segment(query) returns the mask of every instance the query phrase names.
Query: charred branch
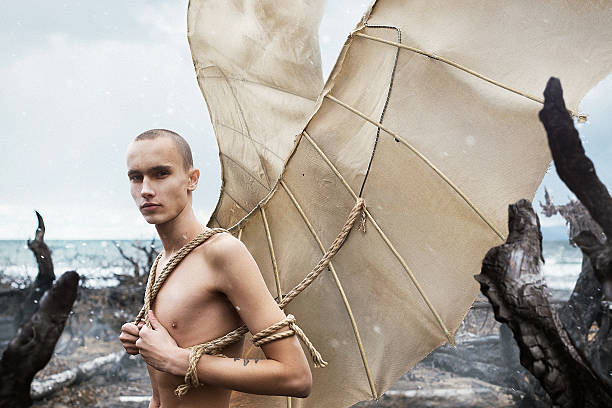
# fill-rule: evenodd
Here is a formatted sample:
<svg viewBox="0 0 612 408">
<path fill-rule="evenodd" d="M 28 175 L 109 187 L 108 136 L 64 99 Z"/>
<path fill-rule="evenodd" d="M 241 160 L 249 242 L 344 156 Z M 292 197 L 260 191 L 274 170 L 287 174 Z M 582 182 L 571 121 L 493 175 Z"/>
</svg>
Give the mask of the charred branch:
<svg viewBox="0 0 612 408">
<path fill-rule="evenodd" d="M 590 363 L 595 374 L 612 390 L 612 379 L 609 375 L 612 364 L 610 360 L 612 353 L 609 345 L 612 341 L 609 331 L 609 314 L 602 306 L 603 297 L 600 283 L 595 274 L 589 256 L 585 253 L 582 264 L 582 268 L 573 291 L 568 301 L 560 311 L 560 318 L 571 340 L 584 359 Z M 592 246 L 605 248 L 606 237 L 601 228 L 592 218 L 584 206 L 578 201 L 573 200 L 569 203 L 564 205 L 554 205 L 546 193 L 546 203 L 542 206 L 544 215 L 549 216 L 558 213 L 566 220 L 570 230 L 570 242 L 575 242 L 573 238 L 587 236 L 591 233 L 597 240 Z"/>
<path fill-rule="evenodd" d="M 17 408 L 30 406 L 32 402 L 30 396 L 30 387 L 35 374 L 47 364 L 53 354 L 54 348 L 61 334 L 77 294 L 79 280 L 79 276 L 74 270 L 65 273 L 60 277 L 52 288 L 46 291 L 39 304 L 38 310 L 31 316 L 30 320 L 21 326 L 13 340 L 9 343 L 0 360 L 0 407 L 13 407 Z"/>
<path fill-rule="evenodd" d="M 131 246 L 135 249 L 143 253 L 145 261 L 143 263 L 136 257 L 131 256 L 126 253 L 117 241 L 113 241 L 115 246 L 123 259 L 127 260 L 132 265 L 134 272 L 133 276 L 137 279 L 141 277 L 140 271 L 141 269 L 146 271 L 150 270 L 158 254 L 158 252 L 155 246 L 155 238 L 153 238 L 149 244 L 132 243 Z"/>
<path fill-rule="evenodd" d="M 601 228 L 593 219 L 586 208 L 578 200 L 571 200 L 568 204 L 560 205 L 555 205 L 552 200 L 547 190 L 545 188 L 545 203 L 540 205 L 542 209 L 542 213 L 548 217 L 558 214 L 562 216 L 569 227 L 569 241 L 572 246 L 578 246 L 574 240 L 582 231 L 589 231 L 593 233 L 601 243 L 605 243 L 606 237 Z"/>
<path fill-rule="evenodd" d="M 42 380 L 32 382 L 31 390 L 31 399 L 41 399 L 58 391 L 68 386 L 81 382 L 98 375 L 104 375 L 115 368 L 122 358 L 128 355 L 124 352 L 116 352 L 102 356 L 81 364 L 76 367 L 50 376 Z"/>
<path fill-rule="evenodd" d="M 605 185 L 599 180 L 592 162 L 586 155 L 573 121 L 566 108 L 560 81 L 556 78 L 550 78 L 544 92 L 545 100 L 543 109 L 538 113 L 547 133 L 549 145 L 557 172 L 567 186 L 587 209 L 593 218 L 601 227 L 607 236 L 612 235 L 612 199 Z"/>
<path fill-rule="evenodd" d="M 556 406 L 564 407 L 587 406 L 605 406 L 612 403 L 612 397 L 587 366 L 576 350 L 563 329 L 548 299 L 548 290 L 540 270 L 541 250 L 541 236 L 538 219 L 529 202 L 524 199 L 509 207 L 509 235 L 505 244 L 491 249 L 487 254 L 483 262 L 481 274 L 476 276 L 481 285 L 481 290 L 490 300 L 497 320 L 507 324 L 512 330 L 520 351 L 521 364 L 527 368 L 540 382 Z"/>
<path fill-rule="evenodd" d="M 612 249 L 606 238 L 612 231 L 612 200 L 606 188 L 598 178 L 592 163 L 585 154 L 572 120 L 565 108 L 560 82 L 552 77 L 546 86 L 544 107 L 540 113 L 540 118 L 546 128 L 549 144 L 557 171 L 562 179 L 583 204 L 575 202 L 562 206 L 553 205 L 547 192 L 543 213 L 549 216 L 559 212 L 570 226 L 570 241 L 580 247 L 583 253 L 582 271 L 568 303 L 557 315 L 551 307 L 547 288 L 540 270 L 542 257 L 541 236 L 539 220 L 528 201 L 523 200 L 509 206 L 509 235 L 505 244 L 491 249 L 484 258 L 481 273 L 475 277 L 480 282 L 482 291 L 490 300 L 497 320 L 508 324 L 519 347 L 521 364 L 534 374 L 551 398 L 555 406 L 566 407 L 582 406 L 593 407 L 612 406 L 612 382 L 608 375 L 612 370 L 612 331 L 610 325 L 612 290 Z"/>
<path fill-rule="evenodd" d="M 153 237 L 148 245 L 142 245 L 132 244 L 133 247 L 143 252 L 145 256 L 146 261 L 145 268 L 146 272 L 150 270 L 159 252 L 155 246 L 155 237 Z"/>
<path fill-rule="evenodd" d="M 15 327 L 18 327 L 25 322 L 28 321 L 38 308 L 38 304 L 45 291 L 52 287 L 53 282 L 56 278 L 50 250 L 44 241 L 45 228 L 44 221 L 41 215 L 36 210 L 36 214 L 38 221 L 38 225 L 35 234 L 35 239 L 27 241 L 28 248 L 32 251 L 36 260 L 38 267 L 38 272 L 34 282 L 29 287 L 28 292 L 20 310 L 15 319 Z"/>
<path fill-rule="evenodd" d="M 548 82 L 544 93 L 545 99 L 544 106 L 539 115 L 547 133 L 549 145 L 558 175 L 589 212 L 592 218 L 601 228 L 606 236 L 612 236 L 612 199 L 605 185 L 599 180 L 592 162 L 586 155 L 577 131 L 574 127 L 573 120 L 566 110 L 560 81 L 556 78 L 551 78 Z M 590 260 L 595 275 L 601 284 L 605 301 L 612 302 L 612 247 L 608 245 L 602 245 L 594 231 L 584 230 L 572 239 Z"/>
<path fill-rule="evenodd" d="M 132 265 L 133 269 L 133 275 L 136 279 L 140 277 L 140 267 L 138 263 L 134 258 L 130 256 L 125 253 L 120 245 L 117 241 L 113 241 L 115 247 L 116 247 L 122 258 L 126 260 Z"/>
</svg>

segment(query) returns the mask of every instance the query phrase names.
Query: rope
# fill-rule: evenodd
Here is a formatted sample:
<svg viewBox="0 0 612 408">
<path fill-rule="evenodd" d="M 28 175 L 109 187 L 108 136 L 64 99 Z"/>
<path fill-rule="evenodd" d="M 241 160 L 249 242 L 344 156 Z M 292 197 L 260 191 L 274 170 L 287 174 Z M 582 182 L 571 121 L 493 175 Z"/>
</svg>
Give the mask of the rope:
<svg viewBox="0 0 612 408">
<path fill-rule="evenodd" d="M 144 304 L 137 316 L 135 324 L 137 324 L 144 319 L 145 323 L 149 324 L 148 319 L 148 313 L 156 296 L 169 275 L 175 268 L 190 252 L 209 238 L 214 235 L 221 232 L 226 232 L 226 230 L 221 228 L 208 229 L 199 234 L 183 247 L 175 254 L 171 258 L 165 266 L 157 278 L 156 273 L 158 263 L 163 253 L 160 252 L 152 265 L 147 283 L 147 287 L 145 291 Z"/>
<path fill-rule="evenodd" d="M 451 345 L 455 346 L 455 341 L 453 335 L 449 332 L 436 309 L 431 302 L 416 278 L 399 252 L 395 248 L 389 239 L 366 208 L 364 207 L 363 213 L 368 218 L 388 247 L 392 252 L 400 263 L 406 272 L 437 321 L 448 340 Z M 303 134 L 338 178 L 343 184 L 351 195 L 356 198 L 356 194 L 335 166 L 314 140 L 310 137 L 306 131 L 303 131 Z M 286 189 L 286 185 L 281 181 L 281 185 Z M 359 339 L 357 343 L 361 344 Z M 289 194 L 290 198 L 293 195 Z"/>
<path fill-rule="evenodd" d="M 404 44 L 369 35 L 362 33 L 354 33 L 353 35 L 386 44 L 417 53 L 447 64 L 501 88 L 541 104 L 545 103 L 543 99 L 526 93 L 506 85 L 500 82 L 487 77 L 477 72 L 458 63 L 438 55 L 413 47 L 408 46 Z M 573 117 L 577 118 L 580 123 L 586 122 L 587 116 L 583 114 L 577 113 L 567 108 L 567 112 Z"/>
<path fill-rule="evenodd" d="M 284 296 L 279 306 L 283 308 L 292 300 L 315 280 L 319 276 L 322 271 L 326 269 L 330 262 L 343 244 L 347 235 L 351 231 L 356 219 L 365 208 L 364 202 L 363 198 L 358 198 L 356 203 L 349 214 L 348 218 L 337 237 L 332 243 L 323 257 L 314 268 L 303 280 Z"/>
<path fill-rule="evenodd" d="M 505 237 L 481 211 L 457 185 L 451 181 L 449 177 L 444 173 L 423 154 L 413 146 L 404 138 L 382 124 L 369 117 L 364 113 L 347 104 L 328 93 L 325 97 L 352 112 L 363 119 L 371 123 L 384 131 L 391 136 L 395 138 L 396 141 L 400 142 L 410 149 L 414 153 L 423 161 L 450 186 L 477 214 L 496 234 L 503 241 L 505 241 Z"/>
<path fill-rule="evenodd" d="M 158 292 L 169 275 L 185 256 L 212 236 L 227 230 L 220 228 L 206 230 L 200 234 L 178 251 L 165 266 L 157 279 L 156 276 L 156 269 L 161 256 L 160 252 L 151 268 L 145 292 L 144 304 L 136 318 L 135 325 L 144 320 L 149 325 L 147 315 Z M 216 339 L 190 347 L 189 364 L 185 377 L 185 383 L 175 388 L 175 395 L 180 398 L 186 394 L 190 388 L 197 388 L 200 384 L 197 374 L 197 363 L 203 354 L 225 357 L 221 352 L 224 348 L 241 340 L 244 335 L 249 331 L 246 325 L 242 326 Z M 295 287 L 284 296 L 278 307 L 282 309 L 313 282 L 328 266 L 332 259 L 340 249 L 351 230 L 357 218 L 361 215 L 363 224 L 365 207 L 363 198 L 358 198 L 340 232 L 327 251 L 312 271 Z M 285 319 L 254 335 L 253 340 L 255 345 L 259 347 L 272 341 L 296 335 L 302 340 L 309 350 L 315 367 L 324 367 L 328 365 L 323 359 L 312 343 L 295 322 L 295 317 L 289 314 Z M 289 330 L 273 334 L 277 330 L 285 325 L 289 325 Z"/>
<path fill-rule="evenodd" d="M 290 313 L 286 318 L 254 335 L 252 339 L 255 346 L 260 347 L 273 341 L 296 335 L 306 344 L 312 356 L 315 367 L 325 367 L 328 363 L 322 359 L 320 354 L 302 330 L 297 325 L 295 322 L 295 317 Z M 289 326 L 289 330 L 277 333 L 274 332 L 287 325 Z"/>
</svg>

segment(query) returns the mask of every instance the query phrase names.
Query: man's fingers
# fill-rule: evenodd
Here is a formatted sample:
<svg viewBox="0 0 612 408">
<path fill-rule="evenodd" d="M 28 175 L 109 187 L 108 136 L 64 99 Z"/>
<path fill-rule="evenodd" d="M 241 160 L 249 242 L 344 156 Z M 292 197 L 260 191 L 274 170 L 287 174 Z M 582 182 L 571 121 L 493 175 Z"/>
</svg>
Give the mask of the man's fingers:
<svg viewBox="0 0 612 408">
<path fill-rule="evenodd" d="M 121 331 L 138 337 L 139 329 L 134 323 L 126 323 L 121 327 Z"/>
<path fill-rule="evenodd" d="M 127 353 L 131 355 L 135 355 L 139 354 L 139 349 L 136 347 L 124 347 L 126 352 Z"/>
<path fill-rule="evenodd" d="M 122 332 L 120 336 L 119 337 L 120 341 L 125 342 L 135 343 L 138 339 L 140 337 L 129 334 L 126 332 Z"/>
</svg>

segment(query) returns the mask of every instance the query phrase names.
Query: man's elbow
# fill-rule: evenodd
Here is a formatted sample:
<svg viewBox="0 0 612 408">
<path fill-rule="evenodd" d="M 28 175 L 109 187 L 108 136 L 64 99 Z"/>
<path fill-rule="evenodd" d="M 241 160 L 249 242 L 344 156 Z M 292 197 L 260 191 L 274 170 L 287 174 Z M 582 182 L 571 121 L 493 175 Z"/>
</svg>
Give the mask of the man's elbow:
<svg viewBox="0 0 612 408">
<path fill-rule="evenodd" d="M 306 369 L 298 373 L 294 373 L 291 377 L 287 384 L 288 386 L 289 396 L 300 398 L 305 398 L 309 396 L 311 392 L 312 388 L 312 375 L 309 366 Z"/>
</svg>

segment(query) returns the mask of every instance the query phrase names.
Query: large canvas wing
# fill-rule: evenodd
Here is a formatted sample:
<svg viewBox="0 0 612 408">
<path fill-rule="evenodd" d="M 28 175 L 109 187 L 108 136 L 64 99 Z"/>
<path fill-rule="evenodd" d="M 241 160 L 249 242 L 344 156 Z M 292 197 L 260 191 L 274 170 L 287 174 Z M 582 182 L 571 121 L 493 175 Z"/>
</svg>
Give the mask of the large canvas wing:
<svg viewBox="0 0 612 408">
<path fill-rule="evenodd" d="M 505 240 L 508 204 L 522 198 L 532 198 L 551 161 L 543 128 L 536 117 L 541 104 L 474 76 L 475 71 L 526 94 L 540 95 L 550 75 L 561 77 L 568 107 L 575 112 L 583 95 L 612 69 L 612 5 L 608 1 L 514 2 L 381 0 L 375 3 L 346 43 L 319 100 L 318 109 L 297 142 L 274 191 L 239 225 L 222 224 L 240 236 L 256 259 L 272 294 L 279 297 L 295 286 L 317 263 L 344 223 L 358 195 L 364 197 L 368 209 L 365 233 L 355 228 L 327 270 L 287 307 L 330 365 L 313 371 L 313 392 L 307 399 L 291 399 L 292 407 L 343 407 L 381 395 L 407 370 L 454 334 L 478 292 L 474 277 L 487 250 Z M 288 406 L 288 401 L 278 397 L 249 396 L 236 393 L 232 406 Z M 431 57 L 404 47 L 418 47 Z M 448 59 L 471 69 L 470 74 Z"/>
<path fill-rule="evenodd" d="M 188 11 L 188 37 L 199 85 L 205 98 L 218 143 L 222 173 L 222 189 L 217 206 L 208 224 L 212 227 L 232 225 L 248 213 L 272 189 L 299 134 L 313 111 L 317 97 L 323 86 L 318 38 L 318 30 L 323 8 L 323 0 L 303 0 L 279 3 L 275 0 L 252 1 L 190 0 Z"/>
</svg>

